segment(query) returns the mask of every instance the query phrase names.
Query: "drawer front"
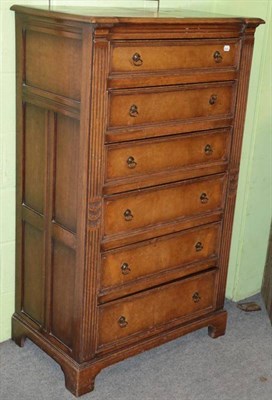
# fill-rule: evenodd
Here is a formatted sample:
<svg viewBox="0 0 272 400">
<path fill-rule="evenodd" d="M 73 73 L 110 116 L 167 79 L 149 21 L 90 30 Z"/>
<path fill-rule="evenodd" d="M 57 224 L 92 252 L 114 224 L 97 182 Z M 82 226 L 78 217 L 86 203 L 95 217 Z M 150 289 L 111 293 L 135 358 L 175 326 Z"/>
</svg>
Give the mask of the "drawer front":
<svg viewBox="0 0 272 400">
<path fill-rule="evenodd" d="M 203 260 L 213 256 L 217 256 L 220 236 L 221 224 L 215 224 L 202 227 L 159 238 L 157 238 L 132 246 L 130 246 L 106 253 L 102 254 L 102 262 L 100 280 L 100 287 L 101 289 L 119 286 L 143 277 L 165 271 L 169 271 L 189 263 Z"/>
<path fill-rule="evenodd" d="M 187 217 L 220 209 L 223 205 L 224 192 L 226 180 L 225 175 L 219 175 L 215 177 L 183 181 L 172 185 L 167 185 L 147 190 L 143 190 L 135 192 L 130 192 L 125 195 L 116 195 L 105 199 L 104 208 L 104 235 L 110 235 L 125 232 L 171 221 L 174 221 L 179 218 Z"/>
<path fill-rule="evenodd" d="M 143 142 L 134 142 L 126 144 L 107 146 L 106 181 L 117 179 L 128 178 L 133 176 L 146 175 L 185 168 L 196 165 L 223 162 L 228 160 L 230 145 L 230 134 L 228 130 L 188 135 L 184 135 L 168 139 L 146 140 Z"/>
<path fill-rule="evenodd" d="M 115 302 L 106 304 L 99 307 L 99 346 L 108 344 L 141 332 L 147 331 L 152 334 L 152 329 L 168 324 L 177 324 L 181 318 L 190 316 L 190 319 L 213 308 L 216 272 L 210 271 L 198 275 L 194 277 L 168 284 Z"/>
<path fill-rule="evenodd" d="M 233 107 L 234 93 L 235 85 L 231 82 L 226 83 L 181 86 L 169 87 L 160 87 L 156 89 L 143 89 L 111 92 L 109 100 L 109 119 L 108 126 L 111 128 L 157 123 L 188 119 L 213 117 L 216 116 L 226 116 L 231 115 Z"/>
<path fill-rule="evenodd" d="M 123 43 L 114 43 L 112 48 L 111 65 L 111 71 L 115 73 L 140 73 L 148 71 L 157 72 L 155 71 L 189 69 L 216 68 L 237 67 L 238 61 L 240 42 L 232 40 L 227 42 L 225 41 L 201 41 L 166 41 L 148 42 L 146 45 L 141 42 L 132 42 L 131 44 Z"/>
</svg>

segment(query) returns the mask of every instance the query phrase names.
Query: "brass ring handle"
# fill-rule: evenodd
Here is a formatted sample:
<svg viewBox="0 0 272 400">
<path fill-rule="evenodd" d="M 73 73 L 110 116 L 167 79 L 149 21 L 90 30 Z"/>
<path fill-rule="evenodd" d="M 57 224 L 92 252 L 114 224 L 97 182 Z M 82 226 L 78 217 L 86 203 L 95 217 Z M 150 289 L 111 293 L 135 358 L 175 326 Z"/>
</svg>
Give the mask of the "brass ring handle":
<svg viewBox="0 0 272 400">
<path fill-rule="evenodd" d="M 139 114 L 137 105 L 133 105 L 130 107 L 129 114 L 131 117 L 137 117 L 138 113 Z"/>
<path fill-rule="evenodd" d="M 135 160 L 133 156 L 129 156 L 131 157 L 128 157 L 127 162 L 128 168 L 133 169 L 137 166 L 137 162 Z"/>
<path fill-rule="evenodd" d="M 202 250 L 204 246 L 203 245 L 201 242 L 197 242 L 195 245 L 195 250 L 198 252 Z"/>
<path fill-rule="evenodd" d="M 132 61 L 135 66 L 137 66 L 137 67 L 142 65 L 143 63 L 143 59 L 142 61 L 141 56 L 140 54 L 136 52 L 132 57 Z"/>
<path fill-rule="evenodd" d="M 130 221 L 134 218 L 133 217 L 132 213 L 130 209 L 127 209 L 124 213 L 124 217 L 126 221 Z"/>
<path fill-rule="evenodd" d="M 214 52 L 213 57 L 215 62 L 217 63 L 221 63 L 223 59 L 222 54 L 221 56 L 220 50 L 219 52 L 218 50 Z"/>
<path fill-rule="evenodd" d="M 204 192 L 203 192 L 200 197 L 201 203 L 206 204 L 209 200 L 209 199 L 206 193 Z"/>
<path fill-rule="evenodd" d="M 121 266 L 121 270 L 123 275 L 128 275 L 131 271 L 131 270 L 128 263 L 123 263 Z"/>
<path fill-rule="evenodd" d="M 207 155 L 211 155 L 213 153 L 213 149 L 211 145 L 209 144 L 207 144 L 204 149 L 205 154 Z"/>
<path fill-rule="evenodd" d="M 209 98 L 209 103 L 210 105 L 214 105 L 217 101 L 217 95 L 213 95 L 215 94 L 211 95 L 210 100 Z"/>
<path fill-rule="evenodd" d="M 125 316 L 120 316 L 120 317 L 118 321 L 119 326 L 122 328 L 126 327 L 128 325 L 128 321 L 127 321 Z"/>
<path fill-rule="evenodd" d="M 200 296 L 199 292 L 195 292 L 192 296 L 193 301 L 196 303 L 197 303 L 201 300 L 201 296 Z"/>
</svg>

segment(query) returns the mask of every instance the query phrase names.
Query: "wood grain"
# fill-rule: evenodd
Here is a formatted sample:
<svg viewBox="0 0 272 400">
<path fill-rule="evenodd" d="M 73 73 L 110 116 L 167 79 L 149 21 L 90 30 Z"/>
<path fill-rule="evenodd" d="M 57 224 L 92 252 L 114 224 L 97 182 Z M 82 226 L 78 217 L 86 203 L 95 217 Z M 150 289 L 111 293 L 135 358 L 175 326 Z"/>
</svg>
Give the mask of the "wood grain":
<svg viewBox="0 0 272 400">
<path fill-rule="evenodd" d="M 93 390 L 95 377 L 102 368 L 200 328 L 207 327 L 212 338 L 225 334 L 227 313 L 223 310 L 225 289 L 249 78 L 255 28 L 264 21 L 257 18 L 229 18 L 159 13 L 143 17 L 140 11 L 120 10 L 118 16 L 109 8 L 99 15 L 84 8 L 69 9 L 65 12 L 13 6 L 16 12 L 17 124 L 16 311 L 12 319 L 14 341 L 21 347 L 27 336 L 58 362 L 63 370 L 66 386 L 76 397 Z"/>
<path fill-rule="evenodd" d="M 141 73 L 144 71 L 152 71 L 153 73 L 159 70 L 163 70 L 172 71 L 170 70 L 212 68 L 220 69 L 230 67 L 236 68 L 237 66 L 239 51 L 239 41 L 231 40 L 227 43 L 230 47 L 229 51 L 224 51 L 225 40 L 209 41 L 196 41 L 168 41 L 167 44 L 163 41 L 149 41 L 146 43 L 139 41 L 135 41 L 128 44 L 127 42 L 115 42 L 112 48 L 111 72 L 115 73 L 128 72 Z M 214 54 L 218 50 L 222 58 L 220 62 L 216 61 Z M 133 54 L 140 54 L 140 61 L 133 61 Z"/>
<path fill-rule="evenodd" d="M 102 262 L 100 275 L 101 289 L 108 288 L 112 286 L 118 290 L 118 286 L 131 282 L 132 284 L 139 279 L 162 271 L 169 272 L 173 269 L 195 261 L 199 261 L 213 256 L 217 256 L 220 237 L 220 223 L 213 225 L 209 225 L 190 230 L 183 231 L 163 237 L 155 238 L 149 241 L 139 243 L 121 248 L 102 254 Z M 127 269 L 122 268 L 123 264 L 127 264 Z"/>
<path fill-rule="evenodd" d="M 225 82 L 220 84 L 180 86 L 174 87 L 162 87 L 156 88 L 121 91 L 115 91 L 110 93 L 109 102 L 109 115 L 108 128 L 113 128 L 152 124 L 161 123 L 165 121 L 170 121 L 192 119 L 201 119 L 207 117 L 221 116 L 221 118 L 232 115 L 233 104 L 235 99 L 235 86 L 233 82 L 227 83 Z M 131 110 L 136 107 L 136 113 Z M 211 102 L 214 97 L 214 103 Z M 194 107 L 190 107 L 193 103 Z"/>
<path fill-rule="evenodd" d="M 224 205 L 223 200 L 225 185 L 225 176 L 219 175 L 209 179 L 191 180 L 169 185 L 165 185 L 161 187 L 132 192 L 125 194 L 116 195 L 105 199 L 104 208 L 104 235 L 108 236 L 148 227 L 152 230 L 152 226 L 203 213 L 203 214 L 221 209 Z M 125 215 L 126 211 L 129 215 L 128 219 Z M 202 202 L 201 196 L 205 197 Z"/>
<path fill-rule="evenodd" d="M 183 317 L 187 317 L 194 318 L 205 311 L 211 311 L 213 306 L 213 297 L 215 281 L 215 271 L 202 274 L 200 276 L 172 283 L 119 300 L 100 306 L 99 313 L 99 346 L 105 345 L 113 343 L 116 348 L 122 339 L 129 339 L 132 335 L 137 337 L 141 331 L 148 331 L 149 335 L 161 325 L 178 324 Z M 123 326 L 119 319 L 123 316 L 124 320 Z"/>
<path fill-rule="evenodd" d="M 165 171 L 169 174 L 182 169 L 188 169 L 193 166 L 209 164 L 210 165 L 228 161 L 230 146 L 230 133 L 228 129 L 220 131 L 197 133 L 190 135 L 185 135 L 154 140 L 146 140 L 142 142 L 133 141 L 126 144 L 120 144 L 107 147 L 106 162 L 106 181 L 128 178 L 129 183 L 132 177 L 139 175 L 142 182 L 145 175 L 156 174 Z"/>
</svg>

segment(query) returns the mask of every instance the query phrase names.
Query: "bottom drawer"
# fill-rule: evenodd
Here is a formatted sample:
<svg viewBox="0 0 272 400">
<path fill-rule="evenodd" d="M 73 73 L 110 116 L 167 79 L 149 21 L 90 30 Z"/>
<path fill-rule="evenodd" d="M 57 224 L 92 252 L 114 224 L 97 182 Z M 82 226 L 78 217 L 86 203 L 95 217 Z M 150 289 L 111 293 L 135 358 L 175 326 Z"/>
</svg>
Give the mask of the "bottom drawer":
<svg viewBox="0 0 272 400">
<path fill-rule="evenodd" d="M 192 277 L 161 286 L 114 302 L 103 305 L 99 307 L 99 334 L 98 345 L 102 346 L 139 333 L 156 329 L 163 325 L 172 323 L 173 324 L 178 323 L 181 318 L 192 318 L 198 315 L 213 309 L 215 288 L 216 269 Z"/>
</svg>

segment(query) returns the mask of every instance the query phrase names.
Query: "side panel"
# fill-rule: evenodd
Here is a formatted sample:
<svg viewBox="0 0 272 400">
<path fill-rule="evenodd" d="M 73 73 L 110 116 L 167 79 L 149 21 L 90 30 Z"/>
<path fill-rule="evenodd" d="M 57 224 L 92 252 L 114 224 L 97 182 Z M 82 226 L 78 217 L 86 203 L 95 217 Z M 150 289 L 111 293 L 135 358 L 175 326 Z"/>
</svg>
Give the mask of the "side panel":
<svg viewBox="0 0 272 400">
<path fill-rule="evenodd" d="M 72 317 L 71 309 L 73 309 L 74 295 L 74 283 L 76 271 L 75 264 L 75 251 L 59 242 L 55 241 L 53 242 L 52 267 L 52 325 L 51 330 L 52 334 L 70 348 L 72 348 L 73 342 Z"/>
<path fill-rule="evenodd" d="M 47 118 L 47 114 L 45 110 L 32 104 L 28 104 L 25 109 L 25 124 L 24 147 L 24 203 L 29 207 L 35 210 L 41 214 L 44 214 L 44 207 L 45 195 L 44 190 L 46 170 L 45 171 L 46 163 L 46 143 L 45 126 Z"/>
<path fill-rule="evenodd" d="M 79 121 L 60 113 L 56 113 L 29 103 L 25 103 L 24 107 L 23 134 L 22 203 L 21 208 L 22 218 L 22 290 L 21 308 L 26 316 L 39 325 L 47 332 L 51 333 L 66 345 L 72 349 L 72 336 L 74 293 L 76 262 L 77 202 L 78 161 L 79 149 Z"/>
<path fill-rule="evenodd" d="M 54 210 L 54 220 L 59 224 L 75 233 L 76 231 L 76 223 L 77 217 L 76 213 L 77 207 L 77 192 L 75 189 L 77 184 L 78 174 L 79 140 L 79 121 L 59 114 L 56 120 L 56 152 L 55 173 Z"/>
<path fill-rule="evenodd" d="M 39 326 L 43 326 L 45 317 L 44 310 L 45 263 L 45 224 L 46 202 L 46 184 L 47 164 L 46 157 L 48 141 L 48 124 L 49 114 L 47 110 L 41 107 L 28 103 L 23 103 L 23 118 L 21 154 L 22 165 L 21 172 L 17 171 L 17 180 L 21 175 L 22 193 L 18 195 L 20 199 L 21 206 L 19 210 L 17 208 L 17 214 L 22 213 L 22 221 L 18 222 L 22 236 L 22 246 L 19 251 L 21 256 L 21 282 L 22 294 L 19 308 L 17 305 L 17 311 L 22 311 L 31 321 Z M 17 144 L 19 147 L 19 140 Z"/>
<path fill-rule="evenodd" d="M 82 83 L 81 75 L 86 73 L 86 66 L 83 60 L 87 52 L 91 53 L 91 27 L 78 24 L 59 24 L 55 21 L 48 22 L 17 15 L 17 173 L 17 265 L 16 314 L 25 320 L 35 331 L 39 331 L 63 350 L 77 358 L 80 339 L 80 325 L 78 321 L 82 304 L 82 286 L 84 267 L 86 205 L 88 145 L 88 107 L 80 107 L 81 96 L 88 105 L 90 90 L 89 82 Z M 83 35 L 88 36 L 88 41 L 84 41 Z"/>
<path fill-rule="evenodd" d="M 57 94 L 78 100 L 80 100 L 81 78 L 81 48 L 82 44 L 75 34 L 68 37 L 63 37 L 54 30 L 44 32 L 40 32 L 37 27 L 32 26 L 27 30 L 26 37 L 26 59 L 25 63 L 26 79 L 26 84 L 35 87 Z"/>
<path fill-rule="evenodd" d="M 41 325 L 44 323 L 44 280 L 44 232 L 30 224 L 25 222 L 23 226 L 24 245 L 23 252 L 23 271 L 24 269 L 23 278 L 23 311 L 36 322 Z"/>
</svg>

